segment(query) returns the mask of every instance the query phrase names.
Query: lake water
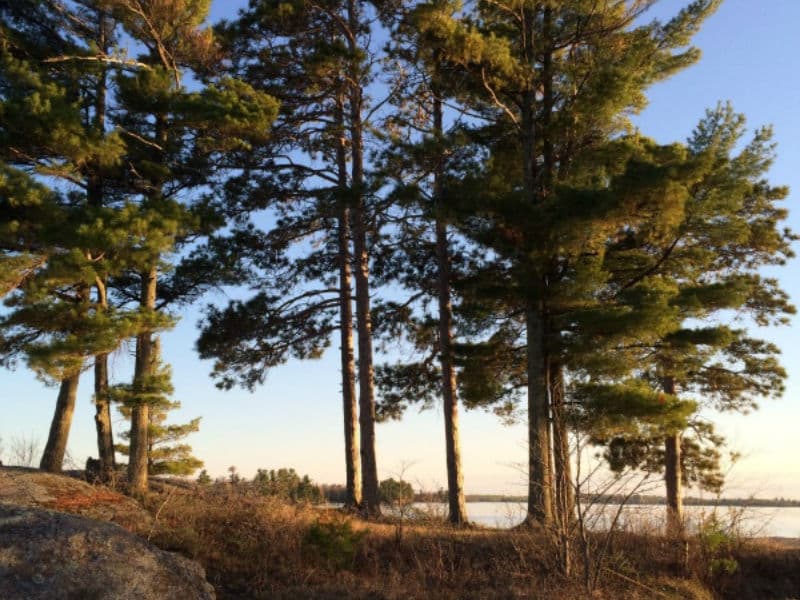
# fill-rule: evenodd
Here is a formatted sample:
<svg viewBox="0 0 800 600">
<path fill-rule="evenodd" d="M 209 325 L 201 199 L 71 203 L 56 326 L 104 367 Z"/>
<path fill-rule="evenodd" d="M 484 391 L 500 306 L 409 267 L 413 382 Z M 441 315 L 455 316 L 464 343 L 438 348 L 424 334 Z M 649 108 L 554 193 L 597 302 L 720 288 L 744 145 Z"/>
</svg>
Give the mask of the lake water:
<svg viewBox="0 0 800 600">
<path fill-rule="evenodd" d="M 785 537 L 796 538 L 800 537 L 800 507 L 727 507 L 687 506 L 685 510 L 690 528 L 716 511 L 717 518 L 725 526 L 734 522 L 738 523 L 738 529 L 745 534 L 760 537 Z M 520 523 L 525 516 L 525 504 L 510 502 L 473 502 L 467 504 L 468 517 L 471 521 L 490 527 L 509 528 Z M 623 508 L 618 523 L 622 527 L 628 527 L 639 530 L 655 530 L 664 524 L 665 507 L 654 505 L 628 505 Z M 586 521 L 591 529 L 606 529 L 619 508 L 619 505 L 609 505 L 604 508 L 587 511 Z M 438 504 L 417 504 L 418 509 L 440 515 L 446 515 L 446 506 Z"/>
</svg>

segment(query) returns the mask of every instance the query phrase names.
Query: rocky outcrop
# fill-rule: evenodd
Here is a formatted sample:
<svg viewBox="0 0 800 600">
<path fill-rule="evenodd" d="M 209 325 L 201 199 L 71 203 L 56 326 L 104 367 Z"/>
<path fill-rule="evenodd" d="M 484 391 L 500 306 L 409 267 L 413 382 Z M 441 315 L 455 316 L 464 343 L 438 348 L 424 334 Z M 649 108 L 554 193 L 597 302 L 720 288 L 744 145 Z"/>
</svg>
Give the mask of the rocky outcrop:
<svg viewBox="0 0 800 600">
<path fill-rule="evenodd" d="M 213 588 L 206 582 L 203 570 L 199 565 L 178 555 L 157 549 L 138 536 L 130 533 L 115 524 L 97 521 L 80 516 L 56 512 L 39 508 L 0 504 L 0 598 L 11 600 L 54 600 L 58 599 L 111 600 L 214 599 Z"/>
<path fill-rule="evenodd" d="M 91 485 L 77 478 L 43 472 L 35 469 L 17 468 L 0 468 L 0 505 L 7 504 L 18 506 L 37 507 L 77 514 L 94 519 L 115 523 L 129 530 L 147 535 L 153 519 L 136 501 L 107 487 Z"/>
<path fill-rule="evenodd" d="M 214 598 L 213 588 L 206 582 L 202 566 L 178 555 L 160 550 L 146 541 L 154 523 L 151 515 L 134 500 L 107 487 L 91 485 L 75 477 L 47 473 L 32 469 L 0 467 L 0 600 L 38 600 L 207 599 Z"/>
</svg>

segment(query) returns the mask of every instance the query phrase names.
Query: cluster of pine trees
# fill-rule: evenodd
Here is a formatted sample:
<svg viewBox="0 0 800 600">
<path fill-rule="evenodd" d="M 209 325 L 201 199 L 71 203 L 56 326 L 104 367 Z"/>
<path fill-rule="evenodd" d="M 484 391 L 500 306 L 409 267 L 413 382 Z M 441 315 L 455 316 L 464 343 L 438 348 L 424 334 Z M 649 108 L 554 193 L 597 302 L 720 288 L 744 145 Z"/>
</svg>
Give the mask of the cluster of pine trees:
<svg viewBox="0 0 800 600">
<path fill-rule="evenodd" d="M 218 278 L 205 254 L 190 251 L 225 223 L 222 202 L 212 190 L 216 181 L 237 168 L 238 158 L 266 140 L 278 101 L 226 73 L 212 70 L 218 47 L 205 23 L 209 2 L 200 0 L 182 2 L 96 1 L 76 2 L 17 0 L 0 3 L 0 97 L 1 129 L 0 278 L 7 308 L 2 317 L 2 359 L 7 365 L 22 356 L 38 376 L 61 385 L 41 468 L 52 471 L 61 470 L 80 375 L 87 366 L 94 365 L 98 449 L 103 475 L 113 471 L 115 450 L 111 432 L 110 402 L 119 401 L 132 421 L 127 445 L 119 448 L 129 454 L 128 479 L 134 493 L 146 490 L 148 472 L 172 471 L 171 459 L 185 466 L 192 460 L 180 446 L 160 455 L 156 444 L 195 429 L 198 423 L 171 429 L 163 425 L 163 413 L 169 407 L 170 375 L 159 356 L 158 334 L 172 326 L 176 309 L 194 299 Z M 130 384 L 109 386 L 108 356 L 128 340 L 135 340 L 135 373 Z"/>
<path fill-rule="evenodd" d="M 647 88 L 699 60 L 690 40 L 720 0 L 694 0 L 666 22 L 648 19 L 653 0 L 483 0 L 465 5 L 453 0 L 403 2 L 344 0 L 254 0 L 233 20 L 206 27 L 209 0 L 20 0 L 0 2 L 0 284 L 8 306 L 2 321 L 3 361 L 22 356 L 36 373 L 62 385 L 42 467 L 60 468 L 79 375 L 94 364 L 98 445 L 104 468 L 114 464 L 108 403 L 118 400 L 131 415 L 128 478 L 132 492 L 147 490 L 149 413 L 165 403 L 169 372 L 161 366 L 157 340 L 181 309 L 215 286 L 239 286 L 238 300 L 208 308 L 197 345 L 201 357 L 215 359 L 213 375 L 221 388 L 259 386 L 268 371 L 290 359 L 316 359 L 332 344 L 340 344 L 347 502 L 373 517 L 381 511 L 374 424 L 381 418 L 399 418 L 408 405 L 443 403 L 450 521 L 467 521 L 459 446 L 459 407 L 486 407 L 506 417 L 524 405 L 529 431 L 528 519 L 553 527 L 571 522 L 574 502 L 572 432 L 603 448 L 610 467 L 665 472 L 671 520 L 679 526 L 683 483 L 719 487 L 719 436 L 697 415 L 702 405 L 741 411 L 782 392 L 785 376 L 774 345 L 750 335 L 755 325 L 783 323 L 794 310 L 776 280 L 762 276 L 761 268 L 790 258 L 793 233 L 782 228 L 786 190 L 765 180 L 774 152 L 768 127 L 747 134 L 743 117 L 726 104 L 707 111 L 688 141 L 660 145 L 633 127 L 630 117 L 645 107 Z M 137 341 L 133 382 L 109 388 L 105 360 L 121 343 Z M 375 363 L 399 342 L 408 360 Z"/>
</svg>

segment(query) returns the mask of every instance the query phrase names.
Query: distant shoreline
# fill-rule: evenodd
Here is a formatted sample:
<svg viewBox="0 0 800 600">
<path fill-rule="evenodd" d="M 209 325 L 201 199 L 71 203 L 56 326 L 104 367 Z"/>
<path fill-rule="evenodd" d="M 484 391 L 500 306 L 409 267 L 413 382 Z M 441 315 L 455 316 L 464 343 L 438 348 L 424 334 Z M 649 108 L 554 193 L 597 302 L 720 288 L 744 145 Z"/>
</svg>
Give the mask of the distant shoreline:
<svg viewBox="0 0 800 600">
<path fill-rule="evenodd" d="M 800 508 L 800 500 L 780 498 L 776 499 L 752 498 L 721 498 L 713 499 L 690 497 L 685 497 L 684 506 L 730 507 L 764 507 L 787 508 L 791 507 Z M 635 495 L 629 498 L 622 496 L 616 496 L 584 497 L 585 502 L 590 500 L 594 503 L 611 503 L 615 504 L 624 503 L 630 505 L 647 505 L 662 506 L 666 504 L 666 498 L 658 496 L 639 496 Z M 482 494 L 467 494 L 466 501 L 470 503 L 487 503 L 498 502 L 521 503 L 527 502 L 527 496 L 492 495 Z M 421 497 L 417 501 L 439 501 L 439 498 Z"/>
</svg>

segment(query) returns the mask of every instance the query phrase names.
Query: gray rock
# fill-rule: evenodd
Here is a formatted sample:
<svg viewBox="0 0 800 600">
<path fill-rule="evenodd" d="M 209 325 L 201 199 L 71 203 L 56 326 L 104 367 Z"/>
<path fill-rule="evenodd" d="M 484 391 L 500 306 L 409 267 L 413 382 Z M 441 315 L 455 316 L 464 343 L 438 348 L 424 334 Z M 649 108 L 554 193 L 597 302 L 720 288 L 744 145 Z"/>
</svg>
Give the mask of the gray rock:
<svg viewBox="0 0 800 600">
<path fill-rule="evenodd" d="M 120 525 L 130 531 L 146 535 L 152 527 L 152 518 L 136 501 L 104 486 L 94 486 L 74 477 L 57 474 L 46 473 L 35 469 L 11 468 L 0 468 L 0 504 L 42 508 L 77 514 L 101 521 L 109 521 Z"/>
<path fill-rule="evenodd" d="M 157 549 L 141 538 L 112 523 L 101 522 L 78 516 L 36 508 L 0 504 L 0 598 L 7 600 L 110 600 L 215 599 L 214 591 L 205 579 L 204 571 L 198 564 L 178 555 Z"/>
</svg>

